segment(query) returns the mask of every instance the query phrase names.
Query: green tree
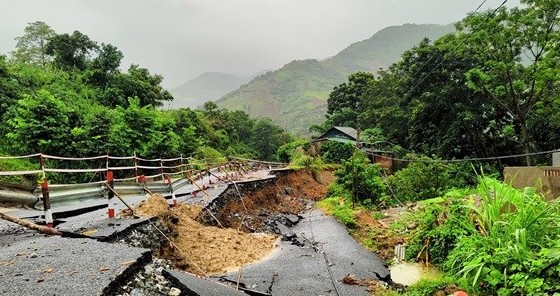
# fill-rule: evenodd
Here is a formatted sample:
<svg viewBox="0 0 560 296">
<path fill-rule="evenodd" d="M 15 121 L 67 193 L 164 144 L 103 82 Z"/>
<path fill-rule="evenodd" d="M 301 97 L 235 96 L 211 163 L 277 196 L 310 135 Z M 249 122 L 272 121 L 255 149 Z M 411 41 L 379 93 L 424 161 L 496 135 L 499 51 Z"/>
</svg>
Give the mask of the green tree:
<svg viewBox="0 0 560 296">
<path fill-rule="evenodd" d="M 329 96 L 328 101 L 327 117 L 331 126 L 350 126 L 356 128 L 358 123 L 357 118 L 359 111 L 362 106 L 364 100 L 363 96 L 367 89 L 369 84 L 374 78 L 373 73 L 362 72 L 358 72 L 348 76 L 348 81 L 335 87 Z"/>
<path fill-rule="evenodd" d="M 90 73 L 91 77 L 89 79 L 90 83 L 100 87 L 107 87 L 110 82 L 112 77 L 119 72 L 119 68 L 122 60 L 124 56 L 122 52 L 116 47 L 110 44 L 106 44 L 102 43 L 98 51 L 98 55 L 92 60 Z"/>
<path fill-rule="evenodd" d="M 11 54 L 14 59 L 18 62 L 38 65 L 43 68 L 53 59 L 47 55 L 46 45 L 49 40 L 56 35 L 55 31 L 45 23 L 41 21 L 36 21 L 27 25 L 24 30 L 24 35 L 15 38 L 17 43 L 15 49 Z"/>
<path fill-rule="evenodd" d="M 531 116 L 541 104 L 554 98 L 558 95 L 558 83 L 560 76 L 557 70 L 560 64 L 560 54 L 558 46 L 560 39 L 559 25 L 560 1 L 530 0 L 521 0 L 523 6 L 509 9 L 501 8 L 494 14 L 490 12 L 472 14 L 457 25 L 461 32 L 460 36 L 465 39 L 465 48 L 476 54 L 478 59 L 484 62 L 467 71 L 468 84 L 473 90 L 481 92 L 512 117 L 513 128 L 525 153 L 529 154 L 536 146 L 529 130 Z M 526 164 L 531 165 L 531 157 L 526 155 Z"/>
<path fill-rule="evenodd" d="M 20 96 L 20 87 L 15 76 L 9 68 L 4 56 L 0 55 L 0 120 L 9 108 L 9 107 L 13 106 Z"/>
<path fill-rule="evenodd" d="M 163 80 L 163 76 L 156 74 L 151 74 L 148 69 L 142 68 L 138 65 L 132 64 L 126 73 L 116 73 L 112 78 L 102 97 L 102 103 L 109 106 L 127 106 L 129 98 L 138 97 L 141 106 L 145 106 L 150 105 L 155 107 L 162 106 L 164 101 L 169 101 L 173 100 L 173 96 L 161 86 Z"/>
<path fill-rule="evenodd" d="M 291 141 L 291 137 L 283 130 L 277 126 L 273 124 L 269 118 L 265 118 L 263 119 L 259 119 L 255 124 L 253 132 L 252 145 L 257 154 L 257 157 L 261 160 L 275 160 L 276 152 L 280 146 L 287 143 Z"/>
<path fill-rule="evenodd" d="M 71 125 L 72 118 L 75 113 L 70 107 L 47 91 L 40 91 L 35 95 L 31 96 L 27 95 L 23 99 L 18 101 L 18 104 L 13 113 L 13 118 L 6 120 L 11 130 L 5 136 L 13 142 L 13 150 L 22 153 L 35 153 L 40 152 L 48 154 L 63 155 L 68 151 L 68 145 L 72 143 L 71 136 L 71 132 L 73 128 Z"/>
<path fill-rule="evenodd" d="M 75 70 L 82 71 L 86 69 L 91 57 L 98 48 L 97 42 L 93 41 L 87 36 L 78 31 L 74 31 L 71 35 L 67 33 L 55 35 L 48 40 L 45 49 L 46 54 L 52 57 L 55 66 L 60 69 L 68 71 Z"/>
<path fill-rule="evenodd" d="M 364 152 L 356 149 L 354 153 L 348 160 L 342 162 L 342 168 L 335 172 L 337 179 L 337 183 L 341 185 L 344 189 L 351 193 L 353 202 L 360 202 L 368 199 L 375 204 L 384 199 L 386 195 L 386 186 L 382 179 L 381 174 L 382 168 L 377 164 L 371 164 Z"/>
</svg>

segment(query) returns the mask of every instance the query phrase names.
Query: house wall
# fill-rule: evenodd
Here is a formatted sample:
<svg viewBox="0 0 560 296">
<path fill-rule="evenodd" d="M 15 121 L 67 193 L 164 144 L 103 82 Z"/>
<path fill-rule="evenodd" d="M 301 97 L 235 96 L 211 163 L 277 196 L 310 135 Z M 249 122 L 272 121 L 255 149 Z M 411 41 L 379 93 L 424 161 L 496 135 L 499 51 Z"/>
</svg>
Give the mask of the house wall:
<svg viewBox="0 0 560 296">
<path fill-rule="evenodd" d="M 504 168 L 504 179 L 505 183 L 510 184 L 515 188 L 520 189 L 527 187 L 536 187 L 537 191 L 538 192 L 543 194 L 547 200 L 551 200 L 560 196 L 560 167 L 550 166 L 544 167 L 508 167 Z"/>
</svg>

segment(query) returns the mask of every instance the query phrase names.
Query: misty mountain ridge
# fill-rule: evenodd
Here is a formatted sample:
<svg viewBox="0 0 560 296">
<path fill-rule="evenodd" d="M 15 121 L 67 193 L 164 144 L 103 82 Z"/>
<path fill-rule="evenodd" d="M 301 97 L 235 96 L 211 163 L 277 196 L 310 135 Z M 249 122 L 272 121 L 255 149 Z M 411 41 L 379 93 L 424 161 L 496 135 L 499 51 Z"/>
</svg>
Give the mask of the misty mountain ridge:
<svg viewBox="0 0 560 296">
<path fill-rule="evenodd" d="M 175 88 L 169 90 L 173 95 L 175 99 L 169 103 L 169 108 L 195 108 L 207 101 L 214 101 L 220 98 L 226 94 L 238 88 L 243 84 L 248 82 L 256 76 L 245 77 L 241 77 L 225 73 L 217 72 L 205 72 L 195 78 L 190 80 Z"/>
<path fill-rule="evenodd" d="M 292 132 L 300 134 L 307 134 L 310 126 L 324 121 L 327 108 L 327 99 L 334 86 L 345 82 L 349 74 L 359 71 L 366 71 L 375 73 L 382 68 L 386 69 L 393 63 L 399 60 L 402 53 L 416 45 L 425 37 L 434 40 L 446 34 L 454 32 L 454 25 L 416 24 L 407 24 L 399 26 L 393 26 L 382 29 L 368 39 L 352 44 L 334 56 L 320 61 L 315 59 L 299 60 L 292 61 L 277 70 L 256 77 L 252 80 L 227 94 L 217 101 L 218 106 L 233 110 L 244 110 L 254 117 L 270 117 L 275 123 Z"/>
</svg>

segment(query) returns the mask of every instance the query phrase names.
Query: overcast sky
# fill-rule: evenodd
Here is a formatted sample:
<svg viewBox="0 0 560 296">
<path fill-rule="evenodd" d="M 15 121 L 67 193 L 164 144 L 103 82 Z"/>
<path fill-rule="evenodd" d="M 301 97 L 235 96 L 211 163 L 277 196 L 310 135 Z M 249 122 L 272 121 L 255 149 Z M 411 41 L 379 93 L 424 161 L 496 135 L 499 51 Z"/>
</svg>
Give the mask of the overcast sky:
<svg viewBox="0 0 560 296">
<path fill-rule="evenodd" d="M 478 7 L 484 0 L 0 0 L 2 4 L 0 35 L 0 53 L 7 53 L 15 47 L 14 38 L 23 34 L 23 30 L 27 23 L 40 20 L 46 22 L 59 34 L 78 30 L 99 42 L 111 43 L 119 48 L 125 54 L 124 67 L 136 63 L 166 77 L 165 86 L 174 87 L 205 72 L 216 71 L 248 76 L 265 69 L 276 69 L 294 59 L 316 58 L 321 59 L 334 55 L 352 43 L 366 39 L 384 27 L 409 23 L 424 23 L 447 24 L 459 20 Z M 482 9 L 490 9 L 498 6 L 504 0 L 487 0 Z M 518 4 L 518 0 L 508 1 L 509 6 Z"/>
</svg>

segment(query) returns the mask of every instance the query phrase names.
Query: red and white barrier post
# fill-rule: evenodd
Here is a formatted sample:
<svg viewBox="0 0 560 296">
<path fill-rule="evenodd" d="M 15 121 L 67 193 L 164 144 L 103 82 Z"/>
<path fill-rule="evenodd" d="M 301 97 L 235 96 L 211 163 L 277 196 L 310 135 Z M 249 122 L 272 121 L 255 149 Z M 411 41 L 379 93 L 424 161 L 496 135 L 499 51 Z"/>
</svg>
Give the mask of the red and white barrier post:
<svg viewBox="0 0 560 296">
<path fill-rule="evenodd" d="M 113 218 L 115 217 L 114 200 L 114 194 L 112 190 L 108 190 L 108 218 Z M 113 172 L 111 171 L 107 171 L 106 176 L 106 181 L 108 186 L 112 189 L 114 189 L 114 183 Z"/>
<path fill-rule="evenodd" d="M 173 207 L 177 207 L 178 203 L 176 196 L 173 189 L 172 182 L 171 178 L 167 175 L 165 177 L 165 181 L 169 187 L 169 190 L 171 194 L 173 203 Z"/>
<path fill-rule="evenodd" d="M 43 203 L 45 220 L 46 226 L 52 228 L 54 224 L 53 223 L 53 217 L 50 202 L 50 198 L 48 186 L 48 181 L 44 178 L 41 183 L 41 187 L 43 199 Z"/>
</svg>

